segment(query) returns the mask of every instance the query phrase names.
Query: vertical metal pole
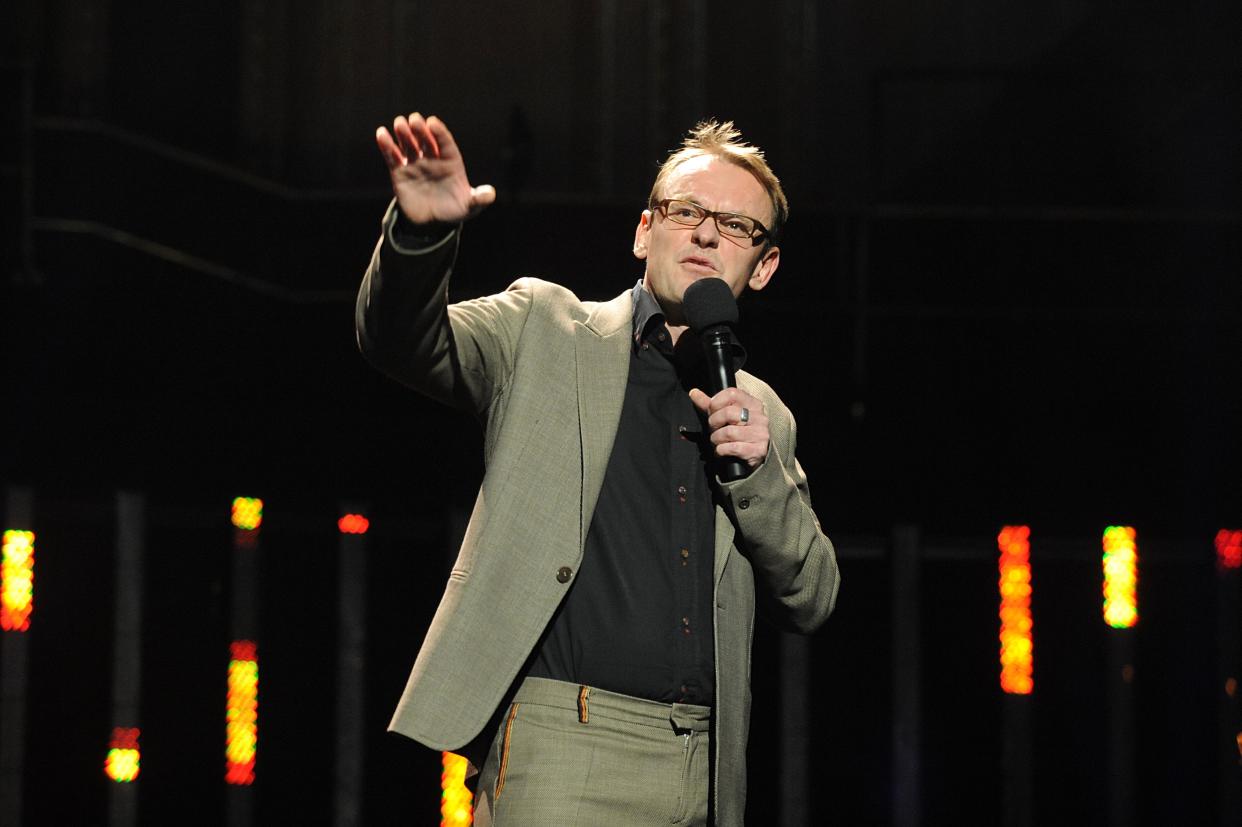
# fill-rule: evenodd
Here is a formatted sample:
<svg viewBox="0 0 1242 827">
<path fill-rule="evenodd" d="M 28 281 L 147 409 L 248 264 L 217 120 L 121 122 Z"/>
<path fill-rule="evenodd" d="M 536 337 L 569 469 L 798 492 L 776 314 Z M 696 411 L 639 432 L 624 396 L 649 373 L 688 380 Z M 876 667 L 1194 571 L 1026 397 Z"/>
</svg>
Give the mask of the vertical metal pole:
<svg viewBox="0 0 1242 827">
<path fill-rule="evenodd" d="M 1109 827 L 1132 827 L 1134 823 L 1134 700 L 1133 685 L 1135 672 L 1134 665 L 1134 627 L 1126 628 L 1112 628 L 1108 629 L 1108 676 L 1109 722 L 1108 779 Z"/>
<path fill-rule="evenodd" d="M 366 602 L 366 527 L 359 521 L 353 527 L 341 521 L 338 551 L 338 659 L 336 727 L 334 824 L 338 827 L 355 827 L 362 824 L 363 717 L 365 680 Z M 343 520 L 356 516 L 364 520 L 369 510 L 358 505 L 342 504 L 340 511 Z"/>
<path fill-rule="evenodd" d="M 780 637 L 781 693 L 781 735 L 780 791 L 779 810 L 783 827 L 809 827 L 811 823 L 809 815 L 811 725 L 810 682 L 810 639 L 803 635 L 782 633 Z"/>
<path fill-rule="evenodd" d="M 1004 741 L 1003 750 L 1004 796 L 1003 805 L 1004 827 L 1031 827 L 1033 820 L 1033 803 L 1030 723 L 1032 695 L 1004 693 Z"/>
<path fill-rule="evenodd" d="M 113 676 L 112 691 L 112 718 L 114 727 L 139 728 L 141 693 L 141 631 L 143 592 L 142 584 L 145 524 L 145 499 L 142 493 L 121 491 L 116 494 L 117 517 Z M 109 797 L 109 821 L 112 827 L 131 827 L 137 823 L 137 785 L 133 782 L 125 783 L 113 782 Z"/>
<path fill-rule="evenodd" d="M 2 644 L 0 651 L 0 663 L 2 674 L 0 678 L 0 812 L 15 825 L 22 824 L 28 641 L 28 631 L 5 631 L 0 633 Z M 33 530 L 33 494 L 29 488 L 12 486 L 7 489 L 5 514 L 8 528 L 23 530 Z"/>
<path fill-rule="evenodd" d="M 920 697 L 919 573 L 920 541 L 918 527 L 903 525 L 894 528 L 892 539 L 892 643 L 893 711 L 893 827 L 916 827 L 921 823 L 920 756 L 920 736 L 921 720 Z"/>
</svg>

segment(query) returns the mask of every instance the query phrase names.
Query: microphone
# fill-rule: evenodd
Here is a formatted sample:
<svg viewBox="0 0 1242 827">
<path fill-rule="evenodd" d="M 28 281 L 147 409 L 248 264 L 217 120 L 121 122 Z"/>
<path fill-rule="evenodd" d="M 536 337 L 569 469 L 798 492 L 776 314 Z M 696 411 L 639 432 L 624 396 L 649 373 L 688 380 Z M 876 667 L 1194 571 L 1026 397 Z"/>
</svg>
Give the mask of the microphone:
<svg viewBox="0 0 1242 827">
<path fill-rule="evenodd" d="M 727 284 L 721 279 L 710 277 L 694 281 L 685 291 L 682 303 L 683 313 L 689 325 L 703 345 L 707 366 L 709 395 L 713 396 L 726 388 L 736 386 L 733 364 L 733 351 L 734 339 L 731 328 L 738 321 L 738 310 L 735 297 Z M 750 474 L 750 468 L 743 460 L 733 457 L 719 457 L 717 475 L 724 483 L 740 479 Z"/>
</svg>

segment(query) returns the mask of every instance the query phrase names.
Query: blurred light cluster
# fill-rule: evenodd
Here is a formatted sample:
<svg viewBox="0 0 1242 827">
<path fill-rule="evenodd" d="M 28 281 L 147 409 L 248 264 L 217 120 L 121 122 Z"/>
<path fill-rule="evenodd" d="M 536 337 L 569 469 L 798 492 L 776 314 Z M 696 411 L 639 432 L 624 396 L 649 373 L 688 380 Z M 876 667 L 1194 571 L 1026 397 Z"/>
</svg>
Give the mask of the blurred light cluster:
<svg viewBox="0 0 1242 827">
<path fill-rule="evenodd" d="M 113 781 L 120 783 L 132 782 L 139 776 L 140 768 L 139 729 L 118 727 L 113 729 L 105 764 L 105 773 Z"/>
<path fill-rule="evenodd" d="M 1138 617 L 1136 597 L 1137 575 L 1137 549 L 1135 528 L 1126 526 L 1110 526 L 1105 529 L 1103 537 L 1103 549 L 1104 595 L 1103 612 L 1105 623 L 1114 628 L 1131 628 L 1137 623 Z"/>
<path fill-rule="evenodd" d="M 1218 532 L 1215 540 L 1217 553 L 1217 561 L 1220 568 L 1225 569 L 1237 569 L 1242 568 L 1242 530 L 1231 530 L 1223 529 Z"/>
<path fill-rule="evenodd" d="M 364 515 L 351 513 L 343 516 L 338 520 L 338 528 L 341 533 L 359 535 L 367 533 L 369 526 L 369 521 Z"/>
<path fill-rule="evenodd" d="M 232 522 L 235 527 L 244 530 L 255 530 L 259 528 L 262 522 L 263 510 L 263 499 L 246 497 L 236 497 L 232 505 Z"/>
<path fill-rule="evenodd" d="M 34 532 L 22 530 L 6 530 L 3 535 L 2 551 L 0 555 L 0 629 L 7 631 L 25 631 L 29 629 L 33 603 Z"/>
<path fill-rule="evenodd" d="M 468 827 L 473 823 L 472 794 L 465 786 L 465 781 L 468 761 L 462 756 L 448 752 L 442 752 L 442 769 L 441 780 L 442 792 L 441 815 L 441 827 Z"/>
<path fill-rule="evenodd" d="M 248 785 L 254 782 L 257 745 L 258 668 L 256 650 L 256 644 L 252 641 L 244 640 L 231 643 L 231 658 L 228 668 L 228 679 L 226 725 L 226 782 L 235 785 Z"/>
<path fill-rule="evenodd" d="M 1029 544 L 1030 530 L 1028 526 L 1005 526 L 998 535 L 999 561 L 1001 688 L 1008 694 L 1031 694 L 1033 687 L 1033 655 L 1031 601 L 1031 569 L 1029 559 Z"/>
</svg>

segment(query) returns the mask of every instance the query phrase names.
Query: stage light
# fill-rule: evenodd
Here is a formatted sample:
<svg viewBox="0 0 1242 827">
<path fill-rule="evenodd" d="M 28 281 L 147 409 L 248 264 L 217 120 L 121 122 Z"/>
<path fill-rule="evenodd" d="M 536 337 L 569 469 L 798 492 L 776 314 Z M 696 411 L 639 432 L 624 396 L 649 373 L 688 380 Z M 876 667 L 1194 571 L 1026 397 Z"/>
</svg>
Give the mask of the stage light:
<svg viewBox="0 0 1242 827">
<path fill-rule="evenodd" d="M 357 535 L 366 534 L 369 528 L 369 521 L 364 515 L 351 513 L 343 516 L 338 520 L 338 528 L 341 533 L 346 534 L 353 534 Z"/>
<path fill-rule="evenodd" d="M 1033 654 L 1031 600 L 1031 570 L 1029 560 L 1029 542 L 1030 530 L 1028 526 L 1005 526 L 998 536 L 999 559 L 1000 639 L 1001 686 L 1004 692 L 1012 694 L 1031 694 L 1033 687 Z"/>
<path fill-rule="evenodd" d="M 118 727 L 113 729 L 105 764 L 105 773 L 113 781 L 120 783 L 132 782 L 138 777 L 140 770 L 140 752 L 139 743 L 140 729 Z"/>
<path fill-rule="evenodd" d="M 246 497 L 236 497 L 232 505 L 232 522 L 235 527 L 244 530 L 256 530 L 261 526 L 263 513 L 263 499 Z"/>
<path fill-rule="evenodd" d="M 226 782 L 235 785 L 248 785 L 254 782 L 257 745 L 258 668 L 256 646 L 253 641 L 243 640 L 231 643 L 231 658 L 228 668 L 228 681 L 226 723 Z"/>
<path fill-rule="evenodd" d="M 1137 562 L 1136 530 L 1131 526 L 1110 526 L 1105 529 L 1103 537 L 1103 549 L 1104 595 L 1103 612 L 1105 623 L 1114 628 L 1131 628 L 1137 623 L 1138 617 L 1136 598 Z"/>
<path fill-rule="evenodd" d="M 1223 529 L 1218 532 L 1215 539 L 1218 566 L 1222 569 L 1237 569 L 1242 568 L 1242 530 L 1229 530 Z"/>
<path fill-rule="evenodd" d="M 441 827 L 468 827 L 473 823 L 472 794 L 465 786 L 465 780 L 468 761 L 461 756 L 448 752 L 442 752 L 442 769 L 441 780 L 442 792 L 441 815 Z"/>
<path fill-rule="evenodd" d="M 35 533 L 31 531 L 19 530 L 6 530 L 3 535 L 2 551 L 0 555 L 0 630 L 24 632 L 29 629 L 33 603 L 33 578 Z"/>
</svg>

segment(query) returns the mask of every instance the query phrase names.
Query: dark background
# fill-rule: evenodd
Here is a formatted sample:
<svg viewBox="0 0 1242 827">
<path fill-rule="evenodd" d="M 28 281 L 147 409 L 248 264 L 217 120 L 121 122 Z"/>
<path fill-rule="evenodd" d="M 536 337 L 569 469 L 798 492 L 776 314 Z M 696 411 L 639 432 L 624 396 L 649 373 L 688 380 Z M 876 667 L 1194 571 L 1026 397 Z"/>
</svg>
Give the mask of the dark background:
<svg viewBox="0 0 1242 827">
<path fill-rule="evenodd" d="M 500 200 L 467 227 L 453 291 L 460 298 L 500 289 L 521 274 L 559 280 L 590 300 L 613 297 L 642 274 L 628 248 L 657 163 L 698 117 L 732 118 L 781 174 L 793 208 L 778 276 L 765 293 L 742 300 L 742 332 L 753 370 L 777 389 L 799 418 L 800 453 L 824 527 L 844 552 L 839 614 L 812 640 L 815 756 L 810 804 L 814 823 L 890 823 L 890 577 L 887 560 L 848 552 L 886 542 L 893 525 L 917 524 L 928 543 L 972 552 L 924 565 L 921 602 L 925 824 L 995 824 L 1000 803 L 1000 696 L 996 684 L 995 530 L 1007 522 L 1033 526 L 1036 630 L 1036 824 L 1103 821 L 1105 707 L 1098 551 L 1103 526 L 1130 523 L 1161 552 L 1143 565 L 1138 663 L 1140 823 L 1210 823 L 1216 818 L 1215 531 L 1242 523 L 1242 7 L 1230 2 L 1001 2 L 569 2 L 470 4 L 409 0 L 332 3 L 50 0 L 9 4 L 3 14 L 3 260 L 3 482 L 32 487 L 39 542 L 26 797 L 30 824 L 99 823 L 108 793 L 99 766 L 109 728 L 113 490 L 144 490 L 149 502 L 141 800 L 144 823 L 218 823 L 223 815 L 221 700 L 228 626 L 229 500 L 240 494 L 263 497 L 261 758 L 256 792 L 261 822 L 325 823 L 330 815 L 335 658 L 335 518 L 342 499 L 370 504 L 366 823 L 433 823 L 438 799 L 436 758 L 382 731 L 441 590 L 456 532 L 481 475 L 478 426 L 391 383 L 363 363 L 352 340 L 352 299 L 389 195 L 371 132 L 410 108 L 440 114 L 454 130 L 475 183 L 495 183 Z M 750 814 L 757 825 L 776 804 L 777 635 L 757 638 Z M 1072 552 L 1040 559 L 1040 538 L 1056 538 Z"/>
</svg>

